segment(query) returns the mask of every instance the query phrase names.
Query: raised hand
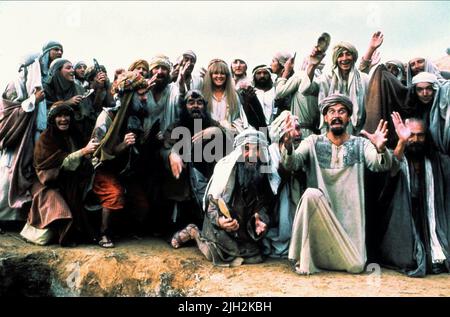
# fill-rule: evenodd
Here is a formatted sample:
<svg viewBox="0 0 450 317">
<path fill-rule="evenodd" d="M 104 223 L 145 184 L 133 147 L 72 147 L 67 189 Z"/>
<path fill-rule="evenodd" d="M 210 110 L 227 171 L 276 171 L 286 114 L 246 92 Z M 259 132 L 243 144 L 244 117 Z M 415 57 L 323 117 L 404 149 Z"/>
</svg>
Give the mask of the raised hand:
<svg viewBox="0 0 450 317">
<path fill-rule="evenodd" d="M 311 66 L 317 67 L 321 62 L 325 56 L 326 54 L 323 52 L 322 52 L 320 47 L 316 45 L 313 49 L 309 57 L 309 62 Z"/>
<path fill-rule="evenodd" d="M 372 144 L 376 147 L 378 152 L 384 152 L 385 150 L 387 139 L 386 137 L 388 132 L 387 125 L 388 122 L 381 119 L 377 127 L 377 128 L 373 134 L 368 133 L 366 130 L 363 130 L 359 133 L 370 140 Z"/>
<path fill-rule="evenodd" d="M 400 115 L 398 112 L 393 112 L 391 115 L 392 120 L 395 128 L 396 133 L 399 138 L 399 141 L 406 143 L 411 135 L 411 130 L 404 124 Z"/>
<path fill-rule="evenodd" d="M 381 46 L 383 42 L 384 37 L 381 31 L 378 31 L 373 34 L 371 39 L 369 43 L 369 47 L 370 47 L 374 50 Z"/>
</svg>

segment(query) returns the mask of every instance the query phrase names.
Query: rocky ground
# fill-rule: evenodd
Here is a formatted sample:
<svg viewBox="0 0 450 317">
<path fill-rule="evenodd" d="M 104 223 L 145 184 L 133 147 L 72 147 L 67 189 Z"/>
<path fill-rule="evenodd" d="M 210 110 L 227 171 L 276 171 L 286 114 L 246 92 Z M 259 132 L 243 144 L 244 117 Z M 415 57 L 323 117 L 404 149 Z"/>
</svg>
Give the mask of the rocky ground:
<svg viewBox="0 0 450 317">
<path fill-rule="evenodd" d="M 410 278 L 393 271 L 375 266 L 363 274 L 353 275 L 344 273 L 328 272 L 310 276 L 299 276 L 292 271 L 287 261 L 270 259 L 263 264 L 242 266 L 233 268 L 219 268 L 206 261 L 198 250 L 193 246 L 174 250 L 165 242 L 159 239 L 151 238 L 120 241 L 114 249 L 102 249 L 96 246 L 85 245 L 72 248 L 62 248 L 57 245 L 41 247 L 24 242 L 17 233 L 8 232 L 0 236 L 0 295 L 55 296 L 215 296 L 283 297 L 288 296 L 450 296 L 450 280 L 448 274 L 421 278 Z"/>
</svg>

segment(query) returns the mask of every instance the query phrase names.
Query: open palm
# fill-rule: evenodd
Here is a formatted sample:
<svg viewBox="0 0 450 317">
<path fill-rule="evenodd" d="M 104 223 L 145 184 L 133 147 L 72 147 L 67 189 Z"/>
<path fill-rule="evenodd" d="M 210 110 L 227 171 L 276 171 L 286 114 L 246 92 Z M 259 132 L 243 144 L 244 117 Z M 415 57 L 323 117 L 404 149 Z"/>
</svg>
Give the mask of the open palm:
<svg viewBox="0 0 450 317">
<path fill-rule="evenodd" d="M 406 143 L 411 135 L 411 130 L 404 124 L 400 115 L 398 112 L 393 112 L 391 115 L 392 120 L 395 128 L 396 133 L 400 140 Z"/>
<path fill-rule="evenodd" d="M 386 136 L 388 131 L 387 126 L 387 121 L 384 121 L 382 118 L 379 123 L 377 128 L 373 134 L 371 134 L 364 130 L 361 131 L 361 135 L 362 135 L 368 138 L 371 142 L 377 149 L 380 152 L 384 151 L 387 140 Z"/>
</svg>

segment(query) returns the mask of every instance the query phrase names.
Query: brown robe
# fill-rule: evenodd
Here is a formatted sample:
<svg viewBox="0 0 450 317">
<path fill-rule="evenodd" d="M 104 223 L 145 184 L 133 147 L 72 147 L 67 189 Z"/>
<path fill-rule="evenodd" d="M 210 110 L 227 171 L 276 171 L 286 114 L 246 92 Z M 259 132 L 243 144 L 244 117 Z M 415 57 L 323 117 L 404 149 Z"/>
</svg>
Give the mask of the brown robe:
<svg viewBox="0 0 450 317">
<path fill-rule="evenodd" d="M 79 167 L 74 171 L 68 171 L 61 168 L 64 159 L 71 153 L 81 148 L 80 135 L 71 129 L 66 136 L 58 130 L 54 125 L 50 125 L 41 135 L 36 145 L 34 153 L 34 164 L 39 181 L 33 185 L 33 199 L 28 221 L 33 226 L 40 229 L 46 228 L 50 225 L 57 223 L 60 231 L 59 242 L 63 245 L 76 239 L 86 238 L 91 241 L 95 238 L 93 231 L 89 224 L 84 206 L 84 200 L 92 182 L 93 168 L 89 160 L 82 158 Z"/>
</svg>

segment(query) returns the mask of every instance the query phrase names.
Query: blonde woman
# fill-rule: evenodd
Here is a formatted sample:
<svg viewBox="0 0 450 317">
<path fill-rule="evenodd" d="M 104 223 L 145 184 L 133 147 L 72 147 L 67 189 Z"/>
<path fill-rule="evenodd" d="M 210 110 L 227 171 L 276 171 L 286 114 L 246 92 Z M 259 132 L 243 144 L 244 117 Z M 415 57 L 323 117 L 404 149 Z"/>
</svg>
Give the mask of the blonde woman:
<svg viewBox="0 0 450 317">
<path fill-rule="evenodd" d="M 223 60 L 217 59 L 212 59 L 209 64 L 205 75 L 203 87 L 203 94 L 208 102 L 208 110 L 210 113 L 212 118 L 220 123 L 226 129 L 239 132 L 246 128 L 248 124 L 237 93 L 234 86 L 228 65 Z"/>
</svg>

